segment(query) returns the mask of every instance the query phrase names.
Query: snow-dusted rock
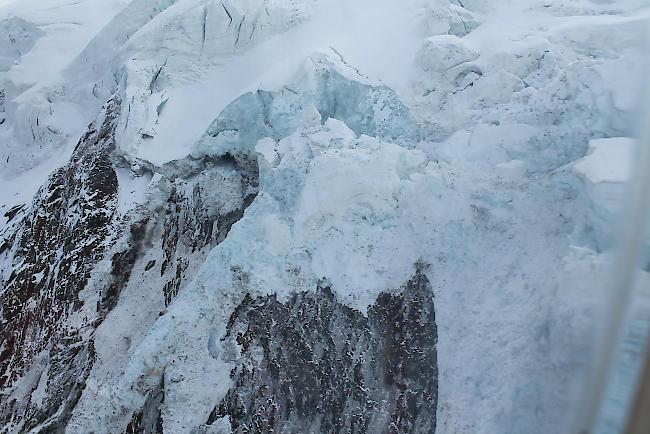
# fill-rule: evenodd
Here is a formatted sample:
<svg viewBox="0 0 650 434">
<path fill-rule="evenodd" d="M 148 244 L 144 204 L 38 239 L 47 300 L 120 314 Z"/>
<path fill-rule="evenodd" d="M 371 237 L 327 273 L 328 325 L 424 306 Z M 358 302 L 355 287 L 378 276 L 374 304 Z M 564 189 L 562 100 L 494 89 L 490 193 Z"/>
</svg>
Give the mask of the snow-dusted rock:
<svg viewBox="0 0 650 434">
<path fill-rule="evenodd" d="M 163 168 L 146 167 L 141 174 L 132 174 L 115 148 L 115 127 L 121 101 L 113 98 L 77 146 L 70 163 L 53 174 L 29 208 L 20 207 L 12 210 L 8 218 L 11 225 L 2 235 L 2 351 L 0 355 L 0 381 L 4 390 L 11 390 L 0 406 L 0 416 L 6 431 L 57 430 L 66 426 L 87 382 L 93 384 L 97 375 L 114 376 L 128 350 L 194 275 L 211 247 L 221 242 L 257 193 L 257 170 L 250 171 L 229 160 L 209 159 L 180 161 Z M 155 293 L 142 290 L 151 287 L 156 288 Z"/>
</svg>

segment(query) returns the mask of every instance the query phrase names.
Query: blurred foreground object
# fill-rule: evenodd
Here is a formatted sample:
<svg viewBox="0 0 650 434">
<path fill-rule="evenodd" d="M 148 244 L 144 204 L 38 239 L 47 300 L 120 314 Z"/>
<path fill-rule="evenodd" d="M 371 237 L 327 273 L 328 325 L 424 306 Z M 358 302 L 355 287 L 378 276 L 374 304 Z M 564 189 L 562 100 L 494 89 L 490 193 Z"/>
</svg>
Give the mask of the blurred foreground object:
<svg viewBox="0 0 650 434">
<path fill-rule="evenodd" d="M 637 395 L 633 411 L 630 418 L 628 426 L 626 430 L 626 434 L 647 434 L 650 430 L 650 354 L 646 356 L 646 362 L 642 379 L 640 383 L 640 389 Z"/>
<path fill-rule="evenodd" d="M 611 277 L 608 287 L 607 311 L 603 313 L 603 320 L 600 337 L 582 398 L 580 410 L 577 414 L 576 423 L 571 429 L 571 433 L 587 434 L 601 432 L 601 424 L 608 405 L 607 399 L 608 389 L 611 385 L 617 357 L 633 297 L 637 273 L 647 233 L 648 213 L 650 206 L 650 86 L 646 86 L 645 110 L 640 120 L 641 129 L 638 148 L 633 165 L 633 175 L 630 182 L 621 220 L 618 241 L 618 251 L 613 265 Z M 638 395 L 629 405 L 630 415 L 627 422 L 625 434 L 650 434 L 650 367 L 646 344 L 644 350 L 646 355 L 643 375 L 636 384 L 639 388 Z M 646 41 L 650 33 L 646 31 Z M 650 44 L 646 42 L 646 47 L 650 49 Z"/>
</svg>

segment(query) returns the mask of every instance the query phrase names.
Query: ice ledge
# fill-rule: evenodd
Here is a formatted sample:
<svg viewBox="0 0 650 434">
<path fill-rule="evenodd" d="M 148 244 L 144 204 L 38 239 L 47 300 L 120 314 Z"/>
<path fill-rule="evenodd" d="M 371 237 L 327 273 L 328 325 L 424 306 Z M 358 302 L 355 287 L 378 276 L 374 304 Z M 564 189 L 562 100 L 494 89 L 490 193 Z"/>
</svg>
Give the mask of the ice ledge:
<svg viewBox="0 0 650 434">
<path fill-rule="evenodd" d="M 596 139 L 590 141 L 588 154 L 574 165 L 576 171 L 592 183 L 596 184 L 608 182 L 613 183 L 623 183 L 629 181 L 631 173 L 633 153 L 635 152 L 636 144 L 636 140 L 626 137 L 614 137 L 616 138 Z"/>
</svg>

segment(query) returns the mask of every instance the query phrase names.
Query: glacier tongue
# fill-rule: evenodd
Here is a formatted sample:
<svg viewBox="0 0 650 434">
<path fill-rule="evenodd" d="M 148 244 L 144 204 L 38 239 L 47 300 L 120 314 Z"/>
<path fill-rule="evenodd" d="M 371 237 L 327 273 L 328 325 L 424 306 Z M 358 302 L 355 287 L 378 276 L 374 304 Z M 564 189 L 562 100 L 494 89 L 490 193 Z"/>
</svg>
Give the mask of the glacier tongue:
<svg viewBox="0 0 650 434">
<path fill-rule="evenodd" d="M 0 36 L 12 42 L 0 47 L 0 197 L 0 432 L 126 433 L 311 432 L 559 433 L 570 414 L 574 393 L 590 353 L 595 309 L 603 302 L 597 281 L 611 260 L 611 224 L 625 187 L 624 164 L 610 165 L 630 152 L 644 60 L 640 35 L 649 15 L 641 0 L 580 1 L 377 0 L 126 0 L 37 3 L 0 1 Z"/>
</svg>

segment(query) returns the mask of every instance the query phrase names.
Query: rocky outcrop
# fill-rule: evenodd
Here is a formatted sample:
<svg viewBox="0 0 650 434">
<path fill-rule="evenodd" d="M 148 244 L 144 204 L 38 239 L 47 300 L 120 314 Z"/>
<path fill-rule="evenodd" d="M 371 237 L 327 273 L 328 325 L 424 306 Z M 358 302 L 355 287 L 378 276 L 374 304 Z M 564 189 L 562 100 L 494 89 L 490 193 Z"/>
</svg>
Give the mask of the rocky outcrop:
<svg viewBox="0 0 650 434">
<path fill-rule="evenodd" d="M 2 280 L 0 322 L 0 422 L 5 432 L 56 432 L 63 431 L 86 385 L 86 380 L 97 362 L 96 329 L 113 312 L 125 290 L 136 287 L 145 292 L 158 293 L 160 302 L 146 310 L 156 312 L 156 316 L 140 318 L 144 328 L 151 324 L 193 276 L 212 247 L 223 241 L 233 224 L 240 219 L 257 194 L 257 167 L 254 161 L 237 161 L 227 157 L 180 160 L 161 168 L 150 166 L 133 172 L 117 152 L 115 145 L 115 124 L 120 111 L 120 101 L 114 97 L 104 108 L 98 121 L 92 125 L 77 146 L 69 163 L 54 173 L 38 193 L 30 209 L 17 207 L 5 213 L 10 226 L 2 235 L 0 246 Z M 121 203 L 131 194 L 131 179 L 151 179 L 141 202 L 132 202 L 126 210 Z M 148 413 L 133 426 L 148 422 Z"/>
<path fill-rule="evenodd" d="M 419 272 L 396 293 L 382 293 L 365 315 L 340 303 L 331 287 L 324 282 L 315 292 L 297 293 L 284 303 L 274 295 L 256 298 L 247 295 L 231 315 L 225 340 L 230 344 L 235 365 L 231 375 L 233 385 L 207 421 L 209 426 L 219 419 L 227 417 L 234 433 L 261 432 L 414 433 L 431 433 L 435 431 L 438 387 L 437 378 L 437 336 L 432 289 L 424 273 Z"/>
<path fill-rule="evenodd" d="M 154 434 L 163 433 L 163 428 L 161 411 L 161 407 L 164 403 L 164 398 L 165 394 L 164 387 L 164 376 L 162 376 L 160 385 L 150 392 L 141 411 L 134 415 L 124 434 Z"/>
<path fill-rule="evenodd" d="M 100 317 L 86 317 L 76 326 L 69 321 L 83 305 L 79 295 L 89 281 L 93 267 L 103 258 L 112 235 L 118 195 L 118 183 L 111 159 L 114 148 L 114 121 L 119 113 L 119 100 L 111 100 L 104 109 L 101 120 L 91 126 L 76 148 L 69 164 L 56 171 L 35 198 L 32 207 L 23 220 L 15 225 L 16 231 L 8 235 L 3 245 L 6 252 L 1 298 L 2 314 L 1 320 L 0 383 L 4 395 L 0 409 L 1 422 L 15 424 L 25 430 L 43 423 L 50 430 L 65 419 L 65 414 L 78 398 L 84 379 L 93 360 L 92 339 L 85 331 L 96 324 Z M 47 364 L 47 400 L 38 406 L 31 403 L 29 397 L 38 386 Z"/>
<path fill-rule="evenodd" d="M 151 260 L 159 262 L 160 266 L 153 267 L 165 278 L 164 290 L 166 306 L 177 294 L 179 290 L 198 269 L 208 251 L 225 239 L 233 224 L 243 217 L 244 212 L 257 195 L 258 177 L 256 162 L 245 157 L 237 160 L 228 155 L 219 158 L 205 157 L 197 160 L 190 158 L 168 164 L 163 168 L 166 175 L 160 187 L 166 191 L 168 196 L 163 208 L 156 212 L 156 217 L 152 223 L 152 230 L 161 232 L 161 253 L 159 257 L 154 256 Z"/>
</svg>

